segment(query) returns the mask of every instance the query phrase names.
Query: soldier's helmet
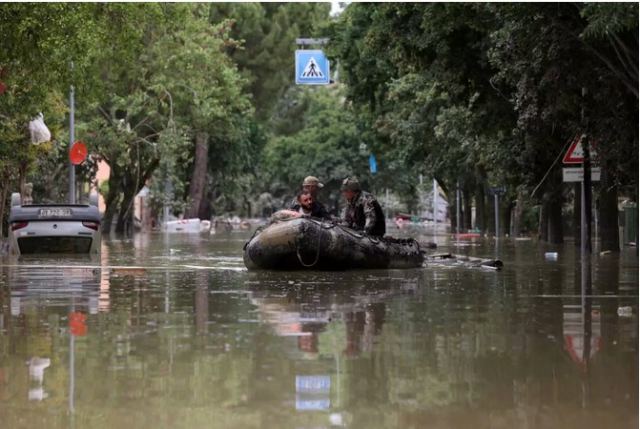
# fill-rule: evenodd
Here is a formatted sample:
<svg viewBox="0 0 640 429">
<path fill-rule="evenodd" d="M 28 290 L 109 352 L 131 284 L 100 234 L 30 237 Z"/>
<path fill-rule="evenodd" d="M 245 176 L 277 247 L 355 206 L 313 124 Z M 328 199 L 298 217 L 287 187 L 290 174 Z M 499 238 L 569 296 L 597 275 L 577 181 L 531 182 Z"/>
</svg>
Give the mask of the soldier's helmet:
<svg viewBox="0 0 640 429">
<path fill-rule="evenodd" d="M 307 176 L 303 181 L 302 187 L 303 186 L 315 186 L 318 188 L 323 188 L 324 186 L 317 177 L 313 176 Z"/>
<path fill-rule="evenodd" d="M 355 177 L 348 177 L 343 180 L 341 187 L 341 191 L 352 191 L 356 192 L 361 190 L 361 186 L 359 180 Z"/>
</svg>

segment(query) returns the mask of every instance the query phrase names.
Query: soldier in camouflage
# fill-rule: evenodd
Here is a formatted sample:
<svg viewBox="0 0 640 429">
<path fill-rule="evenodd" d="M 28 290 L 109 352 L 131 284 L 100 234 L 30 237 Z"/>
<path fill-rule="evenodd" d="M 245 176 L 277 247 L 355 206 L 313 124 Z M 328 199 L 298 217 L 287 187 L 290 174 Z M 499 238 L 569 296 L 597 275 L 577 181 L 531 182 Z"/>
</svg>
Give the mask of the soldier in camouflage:
<svg viewBox="0 0 640 429">
<path fill-rule="evenodd" d="M 347 201 L 347 205 L 342 216 L 342 222 L 345 226 L 359 231 L 363 231 L 368 235 L 380 237 L 384 236 L 386 231 L 384 214 L 380 205 L 373 195 L 367 192 L 362 190 L 358 178 L 352 177 L 345 179 L 342 183 L 341 190 L 344 196 Z"/>
</svg>

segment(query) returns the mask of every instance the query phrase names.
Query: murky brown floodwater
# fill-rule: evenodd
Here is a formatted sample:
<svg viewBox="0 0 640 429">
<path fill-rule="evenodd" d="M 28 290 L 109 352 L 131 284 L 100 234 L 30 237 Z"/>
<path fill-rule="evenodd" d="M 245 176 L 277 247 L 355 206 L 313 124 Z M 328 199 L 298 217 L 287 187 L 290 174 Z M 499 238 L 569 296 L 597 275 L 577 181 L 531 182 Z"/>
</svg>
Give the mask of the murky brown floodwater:
<svg viewBox="0 0 640 429">
<path fill-rule="evenodd" d="M 440 264 L 419 270 L 312 273 L 245 272 L 240 253 L 246 235 L 234 233 L 209 237 L 165 236 L 161 234 L 104 243 L 102 268 L 91 268 L 92 261 L 39 259 L 16 261 L 4 258 L 0 267 L 0 428 L 311 428 L 336 427 L 367 428 L 630 428 L 638 426 L 638 257 L 635 249 L 628 249 L 619 256 L 593 257 L 593 297 L 581 302 L 579 271 L 571 244 L 556 249 L 529 241 L 505 242 L 497 252 L 507 265 L 502 272 Z M 478 246 L 452 247 L 439 237 L 445 251 L 493 256 L 495 250 L 490 241 Z M 544 251 L 558 250 L 558 261 L 545 261 Z"/>
</svg>

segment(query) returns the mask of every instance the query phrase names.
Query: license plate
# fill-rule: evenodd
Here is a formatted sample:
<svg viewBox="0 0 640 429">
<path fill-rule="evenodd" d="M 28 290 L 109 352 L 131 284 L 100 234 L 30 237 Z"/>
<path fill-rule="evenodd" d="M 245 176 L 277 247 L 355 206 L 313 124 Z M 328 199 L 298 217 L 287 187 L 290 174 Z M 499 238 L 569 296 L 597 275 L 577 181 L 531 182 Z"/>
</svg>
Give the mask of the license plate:
<svg viewBox="0 0 640 429">
<path fill-rule="evenodd" d="M 63 217 L 71 217 L 72 213 L 71 208 L 45 208 L 39 210 L 39 217 L 43 218 L 56 217 L 56 218 Z"/>
</svg>

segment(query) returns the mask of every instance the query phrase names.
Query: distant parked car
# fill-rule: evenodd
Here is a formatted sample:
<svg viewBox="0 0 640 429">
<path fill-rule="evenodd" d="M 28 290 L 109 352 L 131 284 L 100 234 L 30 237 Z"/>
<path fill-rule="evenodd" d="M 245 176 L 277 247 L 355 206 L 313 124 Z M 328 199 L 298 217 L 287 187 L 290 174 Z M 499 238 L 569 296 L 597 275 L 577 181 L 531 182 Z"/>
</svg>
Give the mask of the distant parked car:
<svg viewBox="0 0 640 429">
<path fill-rule="evenodd" d="M 34 254 L 50 254 L 54 253 L 98 255 L 100 251 L 101 237 L 100 225 L 101 221 L 101 216 L 98 209 L 98 193 L 91 193 L 89 205 L 75 204 L 36 204 L 22 205 L 20 193 L 13 193 L 11 197 L 11 209 L 9 219 L 9 250 L 11 254 L 19 255 Z"/>
</svg>

